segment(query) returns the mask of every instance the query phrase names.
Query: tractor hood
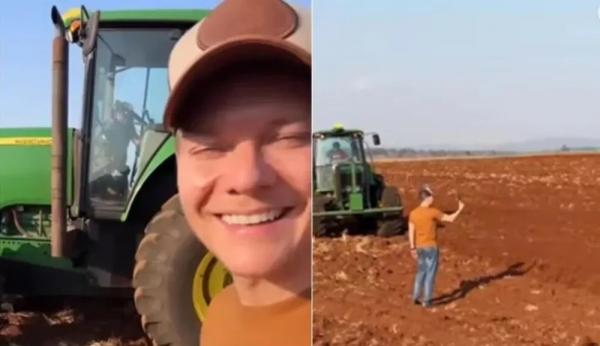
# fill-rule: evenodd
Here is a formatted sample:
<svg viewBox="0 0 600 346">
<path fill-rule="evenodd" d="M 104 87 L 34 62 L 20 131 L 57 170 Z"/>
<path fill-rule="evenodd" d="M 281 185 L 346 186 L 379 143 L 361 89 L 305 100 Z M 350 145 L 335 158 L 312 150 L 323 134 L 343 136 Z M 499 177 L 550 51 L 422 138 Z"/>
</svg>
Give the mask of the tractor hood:
<svg viewBox="0 0 600 346">
<path fill-rule="evenodd" d="M 0 174 L 0 210 L 6 207 L 17 205 L 50 205 L 50 193 L 51 143 L 51 128 L 5 128 L 0 130 Z M 69 154 L 71 151 L 71 138 L 69 138 Z M 72 167 L 69 161 L 68 168 Z"/>
<path fill-rule="evenodd" d="M 51 128 L 0 128 L 0 146 L 5 149 L 8 147 L 12 147 L 35 146 L 40 145 L 42 146 L 51 145 Z"/>
</svg>

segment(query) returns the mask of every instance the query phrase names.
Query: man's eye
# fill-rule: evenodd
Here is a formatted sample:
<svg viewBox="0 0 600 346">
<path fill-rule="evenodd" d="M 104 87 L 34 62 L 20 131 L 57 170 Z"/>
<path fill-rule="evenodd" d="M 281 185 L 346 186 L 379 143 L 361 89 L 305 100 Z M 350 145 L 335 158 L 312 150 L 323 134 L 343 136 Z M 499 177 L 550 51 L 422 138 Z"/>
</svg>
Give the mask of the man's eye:
<svg viewBox="0 0 600 346">
<path fill-rule="evenodd" d="M 222 148 L 216 147 L 196 147 L 198 148 L 193 148 L 189 151 L 190 155 L 196 158 L 201 159 L 211 159 L 221 157 L 224 153 L 225 152 Z"/>
<path fill-rule="evenodd" d="M 311 137 L 310 133 L 298 133 L 300 134 L 295 134 L 283 135 L 277 136 L 274 141 L 275 143 L 283 145 L 292 147 L 301 146 L 305 145 L 311 141 Z"/>
</svg>

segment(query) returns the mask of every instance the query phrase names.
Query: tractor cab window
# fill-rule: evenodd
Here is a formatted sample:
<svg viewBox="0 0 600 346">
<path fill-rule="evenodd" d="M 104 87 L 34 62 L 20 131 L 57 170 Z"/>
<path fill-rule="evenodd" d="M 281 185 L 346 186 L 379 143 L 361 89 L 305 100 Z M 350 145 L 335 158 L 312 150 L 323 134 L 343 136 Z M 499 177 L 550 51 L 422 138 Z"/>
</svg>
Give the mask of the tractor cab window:
<svg viewBox="0 0 600 346">
<path fill-rule="evenodd" d="M 129 196 L 131 177 L 136 174 L 136 166 L 145 132 L 160 124 L 168 95 L 167 65 L 169 54 L 178 37 L 174 29 L 104 29 L 99 32 L 94 70 L 94 79 L 90 141 L 89 175 L 88 194 L 93 204 L 123 205 Z"/>
<path fill-rule="evenodd" d="M 320 139 L 317 145 L 316 162 L 317 166 L 331 165 L 336 163 L 347 162 L 351 162 L 360 163 L 360 151 L 356 139 L 349 137 L 330 137 L 328 138 Z"/>
<path fill-rule="evenodd" d="M 342 164 L 350 164 L 361 165 L 365 162 L 362 158 L 361 143 L 360 139 L 350 136 L 343 137 L 328 137 L 316 139 L 314 156 L 315 164 L 316 186 L 317 190 L 326 191 L 333 190 L 334 180 L 334 166 Z"/>
</svg>

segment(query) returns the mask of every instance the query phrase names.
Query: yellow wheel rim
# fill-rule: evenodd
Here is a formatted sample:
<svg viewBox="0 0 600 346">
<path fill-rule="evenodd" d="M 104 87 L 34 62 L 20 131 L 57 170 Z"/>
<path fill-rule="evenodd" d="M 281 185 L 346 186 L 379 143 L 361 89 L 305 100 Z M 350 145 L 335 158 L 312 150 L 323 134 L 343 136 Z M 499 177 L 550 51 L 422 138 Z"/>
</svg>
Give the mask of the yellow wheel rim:
<svg viewBox="0 0 600 346">
<path fill-rule="evenodd" d="M 232 281 L 230 274 L 221 262 L 211 253 L 207 252 L 200 261 L 194 275 L 192 293 L 192 299 L 196 313 L 200 321 L 204 321 L 209 304 L 213 297 L 225 287 L 231 283 Z"/>
</svg>

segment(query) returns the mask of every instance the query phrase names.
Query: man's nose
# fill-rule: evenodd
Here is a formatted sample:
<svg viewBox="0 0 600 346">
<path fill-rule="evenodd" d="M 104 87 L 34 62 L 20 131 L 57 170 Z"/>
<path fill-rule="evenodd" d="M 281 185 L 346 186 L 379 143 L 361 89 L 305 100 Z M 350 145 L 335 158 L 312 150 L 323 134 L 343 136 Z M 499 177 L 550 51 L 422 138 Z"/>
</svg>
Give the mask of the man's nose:
<svg viewBox="0 0 600 346">
<path fill-rule="evenodd" d="M 270 186 L 274 184 L 277 176 L 273 167 L 268 161 L 261 149 L 257 144 L 250 142 L 244 142 L 237 145 L 234 150 L 230 153 L 227 166 L 226 165 L 225 180 L 229 192 L 241 194 L 246 193 Z"/>
</svg>

